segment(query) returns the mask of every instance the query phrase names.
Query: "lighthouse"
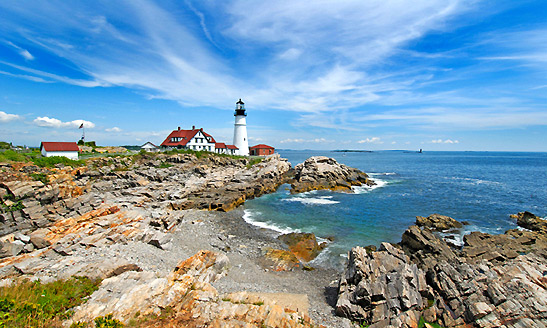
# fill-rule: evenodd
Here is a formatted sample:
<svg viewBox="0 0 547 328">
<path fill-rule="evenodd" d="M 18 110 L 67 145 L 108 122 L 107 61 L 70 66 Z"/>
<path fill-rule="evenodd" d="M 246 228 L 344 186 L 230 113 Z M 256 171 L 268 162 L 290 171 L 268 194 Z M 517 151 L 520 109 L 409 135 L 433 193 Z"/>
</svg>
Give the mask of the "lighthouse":
<svg viewBox="0 0 547 328">
<path fill-rule="evenodd" d="M 237 155 L 248 156 L 249 154 L 249 150 L 247 134 L 246 123 L 246 117 L 247 115 L 245 111 L 244 102 L 240 99 L 236 103 L 236 107 L 234 115 L 235 117 L 234 131 L 233 144 L 238 148 Z"/>
</svg>

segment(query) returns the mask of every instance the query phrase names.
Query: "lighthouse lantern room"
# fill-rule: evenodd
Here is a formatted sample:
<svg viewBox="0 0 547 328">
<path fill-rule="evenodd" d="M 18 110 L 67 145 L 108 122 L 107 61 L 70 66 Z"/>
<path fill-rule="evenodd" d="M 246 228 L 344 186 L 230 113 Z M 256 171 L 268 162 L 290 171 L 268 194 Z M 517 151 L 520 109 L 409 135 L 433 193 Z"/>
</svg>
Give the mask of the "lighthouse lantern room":
<svg viewBox="0 0 547 328">
<path fill-rule="evenodd" d="M 246 121 L 246 115 L 244 103 L 240 98 L 236 103 L 236 107 L 234 115 L 235 116 L 234 133 L 233 144 L 238 148 L 237 155 L 248 156 L 249 154 L 249 149 L 247 136 Z"/>
</svg>

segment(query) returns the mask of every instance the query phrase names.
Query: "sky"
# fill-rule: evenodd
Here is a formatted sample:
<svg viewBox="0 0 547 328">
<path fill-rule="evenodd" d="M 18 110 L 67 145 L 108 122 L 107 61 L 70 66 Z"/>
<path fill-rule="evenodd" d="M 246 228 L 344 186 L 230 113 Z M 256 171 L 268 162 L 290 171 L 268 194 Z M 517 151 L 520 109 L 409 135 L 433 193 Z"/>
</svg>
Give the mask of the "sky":
<svg viewBox="0 0 547 328">
<path fill-rule="evenodd" d="M 147 140 L 159 145 L 175 128 L 201 127 L 219 142 L 232 143 L 235 103 L 240 97 L 246 103 L 249 145 L 263 143 L 285 149 L 353 149 L 374 150 L 395 149 L 464 151 L 547 151 L 547 0 L 500 1 L 460 0 L 252 1 L 248 0 L 106 1 L 46 1 L 6 0 L 0 3 L 0 140 L 20 145 L 39 146 L 41 141 L 78 141 L 81 136 L 80 124 L 84 124 L 86 140 L 95 140 L 98 145 L 143 145 Z"/>
</svg>

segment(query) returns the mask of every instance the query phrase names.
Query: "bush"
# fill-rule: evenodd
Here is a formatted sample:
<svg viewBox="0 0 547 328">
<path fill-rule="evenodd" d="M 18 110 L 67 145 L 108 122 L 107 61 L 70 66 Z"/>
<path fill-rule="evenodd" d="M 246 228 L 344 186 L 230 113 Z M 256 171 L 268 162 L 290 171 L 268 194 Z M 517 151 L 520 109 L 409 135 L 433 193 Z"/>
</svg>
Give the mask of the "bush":
<svg viewBox="0 0 547 328">
<path fill-rule="evenodd" d="M 71 309 L 74 307 L 83 303 L 85 298 L 93 293 L 98 287 L 101 281 L 93 281 L 84 277 L 74 277 L 67 280 L 61 280 L 49 283 L 43 284 L 39 281 L 32 282 L 27 280 L 15 285 L 4 287 L 0 287 L 0 327 L 61 327 L 62 321 L 68 319 L 72 314 Z"/>
<path fill-rule="evenodd" d="M 120 328 L 124 326 L 121 322 L 116 319 L 113 319 L 113 314 L 109 314 L 103 317 L 98 317 L 94 320 L 96 328 Z"/>
</svg>

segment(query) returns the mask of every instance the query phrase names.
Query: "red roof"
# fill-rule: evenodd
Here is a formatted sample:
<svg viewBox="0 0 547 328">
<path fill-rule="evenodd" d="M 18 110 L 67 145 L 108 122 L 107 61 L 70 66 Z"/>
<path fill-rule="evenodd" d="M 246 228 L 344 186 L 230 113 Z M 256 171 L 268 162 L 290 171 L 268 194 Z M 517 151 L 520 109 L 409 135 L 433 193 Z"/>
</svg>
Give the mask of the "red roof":
<svg viewBox="0 0 547 328">
<path fill-rule="evenodd" d="M 182 130 L 178 129 L 171 132 L 167 138 L 162 142 L 161 146 L 168 146 L 172 147 L 181 146 L 185 146 L 200 130 L 206 137 L 210 137 L 210 142 L 214 143 L 216 142 L 212 136 L 203 131 L 203 129 Z M 170 139 L 175 137 L 181 138 L 181 140 L 173 143 Z"/>
<path fill-rule="evenodd" d="M 239 149 L 234 145 L 226 145 L 226 148 L 231 149 Z"/>
<path fill-rule="evenodd" d="M 215 148 L 218 149 L 222 149 L 226 148 L 226 144 L 224 143 L 215 143 Z"/>
<path fill-rule="evenodd" d="M 273 149 L 275 148 L 264 144 L 260 144 L 258 145 L 256 145 L 249 148 L 251 149 Z"/>
<path fill-rule="evenodd" d="M 40 148 L 40 149 L 44 149 L 49 152 L 62 151 L 79 151 L 79 148 L 76 142 L 42 142 Z"/>
</svg>

